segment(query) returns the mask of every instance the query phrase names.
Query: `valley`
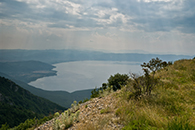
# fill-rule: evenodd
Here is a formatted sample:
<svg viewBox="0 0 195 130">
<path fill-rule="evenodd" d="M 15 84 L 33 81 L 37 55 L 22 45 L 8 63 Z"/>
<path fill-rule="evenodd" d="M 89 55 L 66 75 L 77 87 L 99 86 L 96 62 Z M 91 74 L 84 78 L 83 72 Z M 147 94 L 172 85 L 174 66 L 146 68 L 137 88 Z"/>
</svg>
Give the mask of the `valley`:
<svg viewBox="0 0 195 130">
<path fill-rule="evenodd" d="M 69 107 L 74 100 L 78 101 L 83 100 L 90 97 L 92 88 L 93 89 L 96 87 L 100 87 L 102 83 L 107 82 L 106 79 L 111 75 L 117 73 L 129 73 L 130 71 L 138 73 L 140 72 L 140 63 L 144 61 L 148 61 L 152 58 L 157 56 L 162 59 L 168 61 L 174 61 L 180 58 L 190 58 L 194 56 L 182 55 L 166 55 L 152 54 L 130 53 L 108 53 L 96 51 L 72 50 L 68 50 L 0 50 L 0 75 L 12 80 L 18 84 L 25 89 L 36 95 L 47 99 L 60 105 L 65 107 Z M 31 85 L 32 81 L 38 82 L 44 78 L 46 77 L 45 87 L 41 87 L 41 81 L 39 85 Z M 64 64 L 68 64 L 65 66 L 62 65 L 60 69 L 56 70 L 55 64 L 57 63 Z M 61 80 L 55 79 L 59 76 L 62 71 L 66 71 L 62 75 Z M 30 81 L 30 85 L 28 84 Z"/>
<path fill-rule="evenodd" d="M 139 67 L 141 62 L 148 61 L 153 57 L 158 56 L 164 60 L 169 61 L 174 61 L 180 58 L 191 58 L 194 56 L 178 55 L 167 55 L 145 54 L 128 53 L 124 54 L 116 53 L 108 53 L 87 51 L 65 50 L 59 50 L 61 51 L 53 50 L 0 50 L 0 76 L 10 80 L 14 82 L 18 85 L 29 92 L 26 93 L 31 93 L 36 96 L 46 99 L 53 102 L 61 108 L 59 110 L 64 110 L 70 107 L 73 101 L 81 101 L 86 99 L 90 99 L 91 91 L 96 87 L 100 87 L 102 83 L 107 83 L 108 76 L 118 73 L 124 73 L 128 74 L 132 70 L 133 73 L 139 73 L 141 69 Z M 45 78 L 50 78 L 45 82 L 49 84 L 52 89 L 42 88 L 40 86 L 30 85 L 28 84 L 30 83 L 38 81 Z M 5 109 L 9 108 L 14 109 L 12 105 L 14 102 L 8 102 L 7 106 L 4 104 L 2 104 L 2 99 L 5 99 L 5 97 L 2 98 L 2 90 L 1 93 L 1 105 L 3 105 Z M 66 82 L 59 83 L 62 82 L 53 77 L 59 76 L 62 71 L 62 75 L 67 75 L 64 77 L 60 78 Z M 61 66 L 61 70 L 57 70 L 60 64 L 66 64 L 66 66 Z M 46 108 L 44 112 L 48 114 L 51 109 Z M 27 109 L 29 105 L 21 106 L 25 109 Z M 35 101 L 35 107 L 38 102 L 40 101 Z M 78 83 L 81 81 L 87 84 Z M 90 83 L 94 81 L 95 85 Z M 60 86 L 65 87 L 59 89 Z M 14 124 L 9 125 L 14 127 Z M 54 107 L 51 108 L 56 111 L 57 109 L 53 109 Z M 41 110 L 40 113 L 44 113 Z M 26 119 L 31 117 L 25 117 Z M 58 84 L 53 84 L 55 82 Z M 72 82 L 73 84 L 68 84 Z M 36 115 L 31 115 L 32 117 Z M 51 105 L 52 103 L 48 103 Z"/>
</svg>

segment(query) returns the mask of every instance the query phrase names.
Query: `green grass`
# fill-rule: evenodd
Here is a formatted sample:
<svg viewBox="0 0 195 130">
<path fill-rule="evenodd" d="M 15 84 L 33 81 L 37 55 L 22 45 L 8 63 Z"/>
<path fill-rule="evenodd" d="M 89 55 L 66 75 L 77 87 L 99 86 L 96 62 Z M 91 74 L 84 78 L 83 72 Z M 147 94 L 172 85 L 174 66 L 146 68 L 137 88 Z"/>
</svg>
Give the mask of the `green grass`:
<svg viewBox="0 0 195 130">
<path fill-rule="evenodd" d="M 100 114 L 104 114 L 109 113 L 111 112 L 111 108 L 107 107 L 108 108 L 102 109 L 100 110 Z"/>
<path fill-rule="evenodd" d="M 118 104 L 119 108 L 115 112 L 116 116 L 120 116 L 120 122 L 126 126 L 122 130 L 133 130 L 137 129 L 142 130 L 155 130 L 159 129 L 170 130 L 195 130 L 195 60 L 178 60 L 173 65 L 169 66 L 165 69 L 163 69 L 156 73 L 156 76 L 160 78 L 160 82 L 157 85 L 152 92 L 151 96 L 144 96 L 138 100 L 133 99 L 129 99 L 129 95 L 131 95 L 131 91 L 127 91 L 129 86 L 122 89 L 120 94 L 116 96 L 121 100 Z"/>
</svg>

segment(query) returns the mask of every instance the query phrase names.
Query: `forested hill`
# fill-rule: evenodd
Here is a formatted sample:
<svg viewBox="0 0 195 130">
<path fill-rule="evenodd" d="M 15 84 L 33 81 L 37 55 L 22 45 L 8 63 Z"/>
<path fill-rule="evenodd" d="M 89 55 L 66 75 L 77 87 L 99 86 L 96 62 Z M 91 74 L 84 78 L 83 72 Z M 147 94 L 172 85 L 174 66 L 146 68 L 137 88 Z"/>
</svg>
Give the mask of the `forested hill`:
<svg viewBox="0 0 195 130">
<path fill-rule="evenodd" d="M 60 110 L 64 110 L 65 108 L 60 106 L 45 99 L 35 96 L 28 91 L 22 88 L 13 82 L 3 77 L 0 77 L 0 121 L 0 125 L 3 124 L 5 124 L 7 122 L 10 127 L 16 126 L 27 119 L 37 117 L 37 118 L 41 118 L 46 115 L 49 115 L 49 113 L 53 113 Z"/>
</svg>

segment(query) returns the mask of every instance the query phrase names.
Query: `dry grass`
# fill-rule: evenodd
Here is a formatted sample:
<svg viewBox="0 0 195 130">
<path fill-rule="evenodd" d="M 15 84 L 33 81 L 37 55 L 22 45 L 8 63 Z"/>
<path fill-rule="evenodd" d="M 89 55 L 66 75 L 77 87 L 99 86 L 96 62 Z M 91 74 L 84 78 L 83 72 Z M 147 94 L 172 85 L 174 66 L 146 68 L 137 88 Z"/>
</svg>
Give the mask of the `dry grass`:
<svg viewBox="0 0 195 130">
<path fill-rule="evenodd" d="M 156 76 L 160 77 L 161 81 L 159 83 L 153 91 L 151 96 L 143 97 L 139 100 L 130 99 L 128 98 L 131 93 L 126 91 L 125 87 L 119 95 L 115 95 L 121 100 L 118 102 L 118 106 L 122 106 L 116 111 L 116 115 L 120 117 L 122 123 L 127 126 L 123 129 L 129 129 L 127 130 L 134 129 L 195 129 L 195 60 L 179 60 L 181 61 L 176 61 L 173 65 L 158 72 Z"/>
</svg>

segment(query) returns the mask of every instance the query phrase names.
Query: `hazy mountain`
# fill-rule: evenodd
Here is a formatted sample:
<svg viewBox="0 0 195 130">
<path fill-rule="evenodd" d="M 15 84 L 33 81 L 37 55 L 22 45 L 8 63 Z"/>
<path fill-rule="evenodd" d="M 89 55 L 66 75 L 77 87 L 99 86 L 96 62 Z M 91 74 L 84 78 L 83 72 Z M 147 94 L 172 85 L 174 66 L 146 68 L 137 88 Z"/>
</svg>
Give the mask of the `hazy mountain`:
<svg viewBox="0 0 195 130">
<path fill-rule="evenodd" d="M 27 83 L 31 81 L 33 81 L 39 78 L 41 78 L 47 76 L 51 76 L 56 75 L 56 71 L 55 71 L 51 69 L 55 68 L 55 67 L 49 64 L 38 61 L 15 61 L 10 62 L 0 62 L 0 72 L 5 73 L 12 76 L 12 77 Z"/>
<path fill-rule="evenodd" d="M 137 51 L 133 53 L 107 53 L 95 51 L 72 50 L 71 50 L 0 50 L 0 61 L 20 61 L 33 60 L 40 61 L 48 63 L 55 63 L 73 61 L 93 60 L 112 61 L 130 61 L 139 62 L 148 61 L 152 58 L 158 57 L 161 59 L 169 61 L 174 61 L 180 59 L 188 59 L 194 57 L 194 56 L 183 55 L 179 55 L 167 54 L 168 55 L 162 54 L 152 54 L 140 53 L 140 51 Z"/>
<path fill-rule="evenodd" d="M 19 124 L 20 123 L 25 121 L 26 119 L 31 118 L 37 117 L 39 118 L 44 116 L 45 115 L 49 115 L 49 113 L 51 113 L 55 112 L 59 110 L 65 110 L 65 108 L 58 105 L 47 100 L 34 95 L 28 91 L 22 88 L 21 87 L 10 80 L 3 77 L 0 77 L 0 121 L 0 125 L 3 124 L 7 123 L 6 122 L 12 127 Z"/>
</svg>

